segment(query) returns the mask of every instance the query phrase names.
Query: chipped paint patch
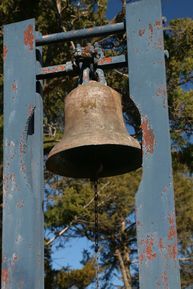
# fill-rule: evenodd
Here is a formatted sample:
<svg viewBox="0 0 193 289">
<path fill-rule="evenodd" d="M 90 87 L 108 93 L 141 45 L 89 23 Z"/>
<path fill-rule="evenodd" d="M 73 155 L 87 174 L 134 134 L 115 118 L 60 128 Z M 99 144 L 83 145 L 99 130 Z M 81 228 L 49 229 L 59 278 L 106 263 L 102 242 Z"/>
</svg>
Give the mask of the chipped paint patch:
<svg viewBox="0 0 193 289">
<path fill-rule="evenodd" d="M 15 119 L 16 111 L 15 110 L 11 111 L 11 112 L 9 116 L 9 121 L 8 119 L 9 124 L 10 124 L 15 121 Z"/>
<path fill-rule="evenodd" d="M 31 103 L 28 107 L 28 117 L 31 117 L 34 111 L 35 108 Z"/>
<path fill-rule="evenodd" d="M 8 195 L 10 193 L 15 191 L 17 186 L 16 185 L 16 178 L 15 174 L 11 173 L 13 174 L 8 174 L 3 176 L 3 192 L 4 196 Z"/>
<path fill-rule="evenodd" d="M 145 33 L 145 29 L 140 29 L 138 32 L 139 36 L 142 37 Z"/>
<path fill-rule="evenodd" d="M 65 72 L 66 70 L 66 65 L 57 65 L 59 66 L 47 67 L 42 68 L 43 73 L 46 74 L 60 72 Z"/>
<path fill-rule="evenodd" d="M 112 58 L 110 57 L 105 57 L 101 59 L 100 59 L 98 63 L 98 65 L 108 64 L 112 63 Z"/>
<path fill-rule="evenodd" d="M 14 253 L 13 253 L 11 262 L 11 266 L 15 266 L 17 261 L 18 261 L 18 256 Z"/>
<path fill-rule="evenodd" d="M 175 218 L 174 214 L 172 214 L 168 216 L 169 225 L 168 236 L 168 240 L 176 239 L 177 237 L 175 222 Z"/>
<path fill-rule="evenodd" d="M 12 83 L 11 90 L 15 93 L 17 90 L 17 85 L 15 81 Z"/>
<path fill-rule="evenodd" d="M 6 288 L 7 284 L 8 286 L 9 280 L 9 273 L 8 269 L 2 269 L 2 280 L 3 286 L 6 286 L 3 288 Z"/>
<path fill-rule="evenodd" d="M 178 259 L 177 258 L 177 252 L 178 254 L 177 245 L 175 244 L 170 244 L 172 245 L 168 245 L 167 248 L 168 257 L 174 260 Z"/>
<path fill-rule="evenodd" d="M 143 135 L 143 146 L 146 153 L 148 153 L 152 154 L 154 151 L 155 142 L 155 138 L 153 130 L 150 126 L 149 122 L 147 118 L 148 117 L 143 117 L 142 119 L 142 123 L 141 127 L 142 125 Z"/>
<path fill-rule="evenodd" d="M 16 207 L 19 208 L 23 208 L 24 206 L 24 200 L 20 200 L 22 201 L 18 201 L 16 204 Z"/>
<path fill-rule="evenodd" d="M 161 253 L 162 253 L 162 252 L 164 248 L 164 243 L 162 238 L 159 239 L 158 247 Z"/>
<path fill-rule="evenodd" d="M 156 20 L 155 22 L 155 26 L 158 28 L 161 28 L 162 26 L 162 22 L 160 20 Z"/>
<path fill-rule="evenodd" d="M 8 49 L 5 45 L 3 48 L 3 60 L 5 61 L 7 56 L 8 50 Z"/>
<path fill-rule="evenodd" d="M 165 185 L 162 191 L 163 193 L 167 193 L 168 191 L 168 187 L 166 186 Z"/>
<path fill-rule="evenodd" d="M 23 241 L 23 239 L 21 235 L 19 233 L 18 236 L 16 238 L 16 243 L 19 244 Z"/>
<path fill-rule="evenodd" d="M 24 42 L 25 46 L 27 46 L 29 50 L 33 50 L 34 44 L 34 36 L 33 31 L 33 27 L 30 23 L 30 26 L 29 24 L 24 32 Z"/>
<path fill-rule="evenodd" d="M 152 42 L 153 36 L 154 29 L 152 24 L 149 24 L 149 37 Z"/>
<path fill-rule="evenodd" d="M 167 95 L 167 90 L 165 85 L 163 85 L 159 87 L 158 88 L 156 91 L 156 96 L 159 96 L 164 97 L 162 96 L 166 97 Z"/>
<path fill-rule="evenodd" d="M 163 272 L 162 276 L 162 280 L 163 288 L 165 289 L 169 289 L 169 285 L 168 276 L 167 272 Z"/>
<path fill-rule="evenodd" d="M 154 245 L 154 241 L 153 237 L 147 237 L 147 239 L 143 240 L 140 241 L 140 244 L 144 246 L 144 249 L 142 254 L 140 254 L 139 258 L 140 262 L 143 262 L 145 260 L 153 261 L 156 257 L 157 255 L 155 251 L 153 249 Z"/>
<path fill-rule="evenodd" d="M 20 171 L 22 174 L 26 174 L 27 168 L 26 170 L 26 165 L 21 161 L 20 167 Z"/>
</svg>

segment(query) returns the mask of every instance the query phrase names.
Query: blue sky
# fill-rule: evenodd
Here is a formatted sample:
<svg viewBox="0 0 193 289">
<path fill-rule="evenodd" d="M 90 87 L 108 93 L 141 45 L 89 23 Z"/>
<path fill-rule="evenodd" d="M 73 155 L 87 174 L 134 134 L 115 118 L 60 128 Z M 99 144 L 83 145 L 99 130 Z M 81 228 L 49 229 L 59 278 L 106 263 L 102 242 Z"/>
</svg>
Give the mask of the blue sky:
<svg viewBox="0 0 193 289">
<path fill-rule="evenodd" d="M 63 266 L 67 266 L 69 265 L 74 268 L 79 268 L 82 266 L 80 265 L 81 253 L 84 248 L 89 250 L 90 243 L 85 239 L 77 239 L 67 244 L 65 249 L 56 250 L 56 248 L 54 249 L 53 260 L 53 264 L 54 268 L 60 268 Z M 162 0 L 163 12 L 163 16 L 166 16 L 168 20 L 175 18 L 189 17 L 193 18 L 193 0 Z M 120 11 L 121 7 L 121 0 L 109 0 L 108 4 L 107 15 L 108 18 L 112 18 Z"/>
<path fill-rule="evenodd" d="M 193 0 L 162 0 L 163 14 L 163 15 L 167 17 L 168 20 L 175 18 L 189 17 L 193 18 Z M 119 10 L 120 12 L 121 6 L 121 0 L 109 0 L 108 2 L 108 6 L 107 17 L 110 18 L 114 17 Z"/>
</svg>

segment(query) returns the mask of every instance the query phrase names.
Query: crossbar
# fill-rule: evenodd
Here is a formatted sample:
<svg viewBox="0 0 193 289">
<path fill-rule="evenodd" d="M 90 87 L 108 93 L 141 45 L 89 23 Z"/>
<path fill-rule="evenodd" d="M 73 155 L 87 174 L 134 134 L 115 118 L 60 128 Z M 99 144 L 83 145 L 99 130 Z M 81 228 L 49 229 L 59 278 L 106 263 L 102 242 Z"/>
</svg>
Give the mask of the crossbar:
<svg viewBox="0 0 193 289">
<path fill-rule="evenodd" d="M 70 31 L 66 32 L 62 32 L 48 35 L 45 35 L 41 37 L 37 34 L 36 41 L 36 46 L 48 45 L 48 44 L 60 42 L 64 41 L 68 41 L 77 39 L 90 38 L 98 36 L 102 36 L 109 35 L 115 33 L 124 33 L 125 31 L 125 26 L 124 21 L 120 23 L 112 24 L 101 26 L 84 29 Z"/>
</svg>

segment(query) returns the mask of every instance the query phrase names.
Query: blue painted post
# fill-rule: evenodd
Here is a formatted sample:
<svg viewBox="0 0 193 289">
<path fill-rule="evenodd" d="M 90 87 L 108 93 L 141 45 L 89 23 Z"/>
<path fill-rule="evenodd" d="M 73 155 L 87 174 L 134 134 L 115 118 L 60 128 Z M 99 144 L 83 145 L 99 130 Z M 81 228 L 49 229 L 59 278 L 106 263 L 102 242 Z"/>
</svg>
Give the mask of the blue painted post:
<svg viewBox="0 0 193 289">
<path fill-rule="evenodd" d="M 134 0 L 132 1 L 127 1 L 126 12 L 127 13 L 126 20 L 128 55 L 130 93 L 140 112 L 141 116 L 143 135 L 143 175 L 139 190 L 136 196 L 136 205 L 137 227 L 140 279 L 140 289 L 180 289 L 180 283 L 179 266 L 177 258 L 177 242 L 173 187 L 171 161 L 171 156 L 167 98 L 163 36 L 161 10 L 161 0 Z"/>
<path fill-rule="evenodd" d="M 36 94 L 36 69 L 40 70 L 36 62 L 35 33 L 35 24 L 34 20 L 29 20 L 18 23 L 11 24 L 4 27 L 4 154 L 3 215 L 3 247 L 2 270 L 2 289 L 44 289 L 43 281 L 44 277 L 43 270 L 43 212 L 42 208 L 43 192 L 43 155 L 42 112 L 42 100 L 40 94 Z"/>
</svg>

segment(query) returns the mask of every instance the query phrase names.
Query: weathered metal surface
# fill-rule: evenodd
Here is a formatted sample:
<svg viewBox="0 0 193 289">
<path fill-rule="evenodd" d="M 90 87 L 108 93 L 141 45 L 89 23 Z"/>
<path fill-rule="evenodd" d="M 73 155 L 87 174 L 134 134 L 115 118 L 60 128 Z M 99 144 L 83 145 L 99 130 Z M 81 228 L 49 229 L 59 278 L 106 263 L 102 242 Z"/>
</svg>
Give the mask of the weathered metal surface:
<svg viewBox="0 0 193 289">
<path fill-rule="evenodd" d="M 125 26 L 123 22 L 121 23 L 112 24 L 101 26 L 84 29 L 77 30 L 66 32 L 62 32 L 54 34 L 46 35 L 41 37 L 37 37 L 36 40 L 36 44 L 37 46 L 46 45 L 52 43 L 60 42 L 63 41 L 87 38 L 98 36 L 103 36 L 115 33 L 121 33 L 125 32 Z"/>
<path fill-rule="evenodd" d="M 67 62 L 68 63 L 52 66 L 46 67 L 42 67 L 41 71 L 38 73 L 37 74 L 37 79 L 40 79 L 38 80 L 49 78 L 56 77 L 67 74 L 74 73 L 72 74 L 77 74 L 78 72 L 78 68 L 75 67 L 71 61 Z M 96 63 L 98 68 L 107 69 L 117 68 L 121 67 L 125 67 L 127 64 L 126 56 L 124 55 L 120 55 L 118 56 L 106 57 L 99 59 L 97 63 Z"/>
<path fill-rule="evenodd" d="M 3 246 L 2 269 L 2 281 L 1 288 L 6 289 L 43 289 L 43 241 L 42 182 L 43 163 L 42 152 L 42 101 L 40 95 L 36 93 L 36 63 L 35 36 L 34 32 L 35 24 L 33 20 L 30 20 L 22 22 L 4 26 L 4 117 L 4 158 L 3 203 Z"/>
<path fill-rule="evenodd" d="M 131 137 L 128 133 L 123 120 L 120 94 L 111 88 L 99 82 L 91 81 L 90 82 L 79 86 L 70 93 L 65 99 L 65 121 L 64 136 L 60 142 L 53 148 L 48 157 L 47 168 L 57 174 L 71 177 L 90 178 L 94 178 L 96 173 L 98 177 L 110 176 L 127 172 L 135 169 L 141 166 L 141 147 L 137 140 Z"/>
<path fill-rule="evenodd" d="M 143 175 L 139 190 L 136 196 L 136 207 L 137 229 L 140 278 L 140 289 L 180 289 L 180 283 L 179 266 L 177 258 L 177 241 L 172 176 L 170 142 L 167 97 L 165 69 L 161 8 L 161 0 L 140 0 L 138 1 L 127 1 L 127 5 L 126 9 L 127 13 L 126 21 L 130 93 L 140 112 L 141 116 L 143 135 Z"/>
</svg>

